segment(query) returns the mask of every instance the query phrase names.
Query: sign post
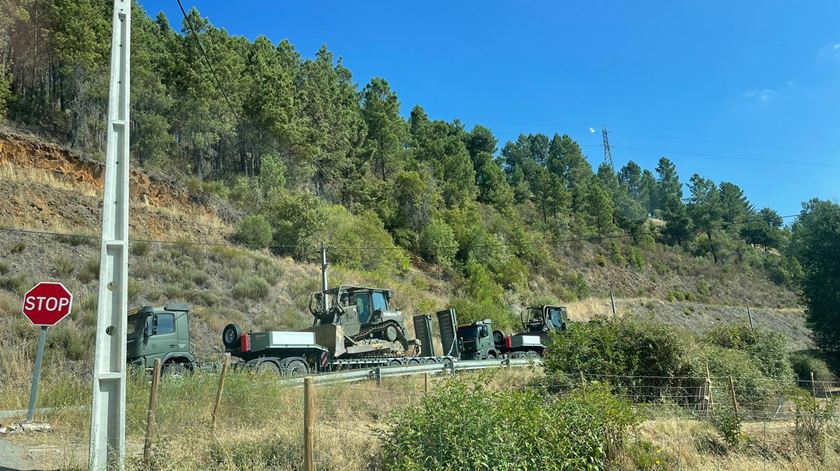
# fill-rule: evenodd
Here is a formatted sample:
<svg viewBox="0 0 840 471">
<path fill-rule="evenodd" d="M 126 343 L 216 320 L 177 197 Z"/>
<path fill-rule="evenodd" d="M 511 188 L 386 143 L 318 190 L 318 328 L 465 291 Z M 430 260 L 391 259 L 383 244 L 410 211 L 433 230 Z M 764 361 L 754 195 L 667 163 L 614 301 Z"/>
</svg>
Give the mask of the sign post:
<svg viewBox="0 0 840 471">
<path fill-rule="evenodd" d="M 53 282 L 41 282 L 26 293 L 24 297 L 22 312 L 34 325 L 40 326 L 40 330 L 27 414 L 27 421 L 32 422 L 34 418 L 35 407 L 43 360 L 47 331 L 48 327 L 54 325 L 69 314 L 72 306 L 72 295 L 61 283 Z"/>
</svg>

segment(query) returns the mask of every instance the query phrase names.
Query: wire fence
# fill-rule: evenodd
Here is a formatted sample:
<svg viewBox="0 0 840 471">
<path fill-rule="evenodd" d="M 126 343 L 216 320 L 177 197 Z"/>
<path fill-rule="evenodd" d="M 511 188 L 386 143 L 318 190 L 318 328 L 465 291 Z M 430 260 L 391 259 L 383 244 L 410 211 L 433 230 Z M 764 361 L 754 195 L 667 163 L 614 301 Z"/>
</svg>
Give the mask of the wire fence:
<svg viewBox="0 0 840 471">
<path fill-rule="evenodd" d="M 203 455 L 202 461 L 192 465 L 234 469 L 244 468 L 260 457 L 270 460 L 277 469 L 299 469 L 306 453 L 307 433 L 315 445 L 309 453 L 318 468 L 364 467 L 376 458 L 380 434 L 391 426 L 391 414 L 411 404 L 418 404 L 452 375 L 446 373 L 382 378 L 380 383 L 374 380 L 343 384 L 318 384 L 309 389 L 283 385 L 271 374 L 248 372 L 229 372 L 218 405 L 214 404 L 220 384 L 219 372 L 162 379 L 159 386 L 154 424 L 151 430 L 147 421 L 151 380 L 135 377 L 129 380 L 126 415 L 129 469 L 144 466 L 142 448 L 145 435 L 152 431 L 151 469 L 163 469 L 174 460 L 188 470 L 194 455 Z M 513 370 L 502 369 L 495 374 L 495 379 L 512 387 L 540 387 L 547 396 L 562 397 L 568 390 L 606 384 L 625 398 L 647 423 L 668 421 L 690 430 L 690 424 L 710 422 L 718 415 L 735 413 L 753 435 L 757 446 L 771 447 L 773 434 L 796 429 L 813 414 L 829 409 L 840 394 L 840 383 L 833 381 L 767 381 L 756 388 L 752 378 L 725 377 L 651 377 L 580 373 L 576 382 L 552 379 L 532 373 L 528 378 Z M 87 391 L 81 387 L 75 394 L 35 415 L 38 419 L 49 421 L 56 433 L 46 436 L 39 446 L 30 446 L 29 453 L 43 466 L 73 467 L 86 465 L 90 413 Z M 308 431 L 305 425 L 307 393 L 312 395 L 314 423 Z M 430 441 L 440 440 L 436 449 L 454 446 L 442 437 L 429 437 Z M 836 410 L 826 419 L 838 426 Z M 817 407 L 803 408 L 803 397 Z M 0 416 L 0 422 L 8 424 L 15 418 Z M 18 421 L 25 417 L 25 411 L 19 411 Z"/>
</svg>

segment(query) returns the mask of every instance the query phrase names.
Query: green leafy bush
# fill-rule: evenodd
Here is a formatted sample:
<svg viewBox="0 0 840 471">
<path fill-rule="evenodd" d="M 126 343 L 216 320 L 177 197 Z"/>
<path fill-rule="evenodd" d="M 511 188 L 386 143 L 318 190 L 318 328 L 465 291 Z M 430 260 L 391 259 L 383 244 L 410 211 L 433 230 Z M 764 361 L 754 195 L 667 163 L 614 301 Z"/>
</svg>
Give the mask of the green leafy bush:
<svg viewBox="0 0 840 471">
<path fill-rule="evenodd" d="M 724 407 L 715 411 L 711 418 L 711 422 L 713 426 L 727 445 L 732 448 L 736 448 L 740 444 L 742 436 L 741 430 L 742 424 L 740 417 L 735 413 L 733 409 Z"/>
<path fill-rule="evenodd" d="M 271 243 L 273 238 L 273 231 L 271 226 L 263 215 L 251 215 L 244 218 L 240 224 L 235 235 L 236 240 L 242 244 L 252 248 L 256 248 L 260 249 L 268 247 Z"/>
<path fill-rule="evenodd" d="M 431 223 L 426 226 L 422 231 L 419 237 L 419 248 L 421 256 L 428 261 L 446 266 L 451 266 L 458 248 L 454 233 L 451 227 L 444 222 L 438 219 L 432 219 Z"/>
<path fill-rule="evenodd" d="M 454 380 L 433 391 L 418 404 L 408 406 L 394 413 L 388 422 L 393 426 L 379 432 L 382 445 L 380 458 L 383 469 L 402 470 L 474 469 L 515 470 L 608 469 L 611 462 L 623 447 L 626 433 L 638 420 L 627 403 L 610 394 L 606 389 L 593 387 L 585 391 L 575 391 L 561 398 L 543 397 L 529 391 L 501 391 L 484 389 L 480 380 L 471 385 Z"/>
<path fill-rule="evenodd" d="M 634 387 L 666 393 L 668 388 L 693 388 L 694 384 L 685 384 L 683 377 L 699 375 L 692 361 L 695 346 L 691 337 L 664 324 L 649 320 L 624 319 L 584 323 L 572 323 L 566 331 L 554 336 L 552 344 L 546 355 L 545 362 L 547 377 L 551 383 L 562 387 L 576 381 L 580 371 L 603 376 L 617 387 L 629 386 L 632 381 Z M 657 400 L 651 393 L 640 399 Z M 643 377 L 639 379 L 629 379 L 629 375 Z"/>
<path fill-rule="evenodd" d="M 806 352 L 795 352 L 790 355 L 790 359 L 793 370 L 798 380 L 803 381 L 810 381 L 812 372 L 814 375 L 814 380 L 819 382 L 824 381 L 834 381 L 835 377 L 826 361 L 812 353 Z"/>
<path fill-rule="evenodd" d="M 794 376 L 790 361 L 790 342 L 783 334 L 770 330 L 750 327 L 744 324 L 718 326 L 707 333 L 706 338 L 707 343 L 729 349 L 741 350 L 747 353 L 765 376 L 781 380 L 790 380 Z"/>
</svg>

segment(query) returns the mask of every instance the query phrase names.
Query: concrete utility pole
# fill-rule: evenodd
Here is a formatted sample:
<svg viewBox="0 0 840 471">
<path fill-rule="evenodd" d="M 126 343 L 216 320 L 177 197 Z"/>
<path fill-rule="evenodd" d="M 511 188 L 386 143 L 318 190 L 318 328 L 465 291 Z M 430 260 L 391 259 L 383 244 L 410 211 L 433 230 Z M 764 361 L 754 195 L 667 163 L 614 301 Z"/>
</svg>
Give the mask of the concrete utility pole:
<svg viewBox="0 0 840 471">
<path fill-rule="evenodd" d="M 127 313 L 129 198 L 128 188 L 129 176 L 130 30 L 131 0 L 114 0 L 107 136 L 105 181 L 103 199 L 98 309 L 93 378 L 93 391 L 89 456 L 89 469 L 93 471 L 119 469 L 124 469 L 125 447 L 126 345 Z"/>
</svg>

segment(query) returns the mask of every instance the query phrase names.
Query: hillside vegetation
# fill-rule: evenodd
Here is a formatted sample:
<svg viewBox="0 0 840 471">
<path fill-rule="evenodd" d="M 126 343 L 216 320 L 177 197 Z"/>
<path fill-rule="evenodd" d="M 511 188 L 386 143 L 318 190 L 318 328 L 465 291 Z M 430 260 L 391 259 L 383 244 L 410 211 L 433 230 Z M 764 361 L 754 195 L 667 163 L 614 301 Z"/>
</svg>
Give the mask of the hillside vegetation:
<svg viewBox="0 0 840 471">
<path fill-rule="evenodd" d="M 400 277 L 412 264 L 452 280 L 454 303 L 465 318 L 490 317 L 502 325 L 512 324 L 505 305 L 542 300 L 567 301 L 617 292 L 619 296 L 648 296 L 736 304 L 748 302 L 774 307 L 796 305 L 790 289 L 801 271 L 795 259 L 784 256 L 786 233 L 778 214 L 769 209 L 756 210 L 735 184 L 691 176 L 687 196 L 674 164 L 663 156 L 656 169 L 644 170 L 631 161 L 617 171 L 602 163 L 595 171 L 577 143 L 567 135 L 524 134 L 500 147 L 490 128 L 430 119 L 419 105 L 404 120 L 397 94 L 382 77 L 357 87 L 350 72 L 325 46 L 312 58 L 303 58 L 290 43 L 231 36 L 192 10 L 188 20 L 198 33 L 192 36 L 186 20 L 178 33 L 162 13 L 151 19 L 136 4 L 132 32 L 132 157 L 135 167 L 151 173 L 164 172 L 184 182 L 194 200 L 227 199 L 235 220 L 233 241 L 304 261 L 315 259 L 320 241 L 328 244 L 331 260 L 349 268 Z M 97 159 L 103 152 L 110 28 L 110 5 L 98 1 L 8 0 L 0 3 L 5 14 L 0 29 L 1 106 L 9 120 L 40 128 Z M 200 53 L 202 43 L 219 81 Z"/>
</svg>

